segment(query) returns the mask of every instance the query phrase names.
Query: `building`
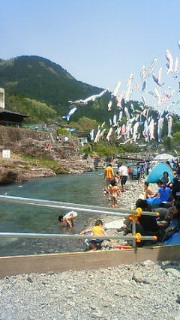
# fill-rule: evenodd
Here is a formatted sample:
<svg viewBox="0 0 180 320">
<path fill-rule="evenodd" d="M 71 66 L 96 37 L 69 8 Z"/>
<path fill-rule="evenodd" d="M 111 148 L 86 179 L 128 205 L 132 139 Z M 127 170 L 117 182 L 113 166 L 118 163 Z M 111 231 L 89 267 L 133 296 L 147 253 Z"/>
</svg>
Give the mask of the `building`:
<svg viewBox="0 0 180 320">
<path fill-rule="evenodd" d="M 0 109 L 4 109 L 5 107 L 5 90 L 2 88 L 0 88 Z"/>
<path fill-rule="evenodd" d="M 0 125 L 10 125 L 21 126 L 22 123 L 25 117 L 29 117 L 26 115 L 10 111 L 6 109 L 5 108 L 5 90 L 2 88 L 0 88 Z"/>
<path fill-rule="evenodd" d="M 10 125 L 21 126 L 23 121 L 25 117 L 27 117 L 29 116 L 18 113 L 13 112 L 8 110 L 2 109 L 0 109 L 0 125 Z"/>
</svg>

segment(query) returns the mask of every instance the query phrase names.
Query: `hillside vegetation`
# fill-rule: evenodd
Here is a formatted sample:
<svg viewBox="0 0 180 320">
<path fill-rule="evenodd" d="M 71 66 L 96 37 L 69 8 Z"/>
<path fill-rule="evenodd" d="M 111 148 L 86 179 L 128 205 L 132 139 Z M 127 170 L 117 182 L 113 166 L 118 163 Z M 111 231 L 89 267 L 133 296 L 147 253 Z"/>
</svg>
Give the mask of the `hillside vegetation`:
<svg viewBox="0 0 180 320">
<path fill-rule="evenodd" d="M 9 110 L 30 115 L 27 121 L 32 122 L 40 122 L 52 120 L 65 116 L 73 106 L 67 101 L 73 101 L 79 99 L 84 99 L 92 95 L 100 93 L 103 89 L 82 82 L 77 80 L 69 73 L 59 65 L 56 64 L 45 58 L 36 56 L 22 56 L 7 60 L 0 60 L 0 87 L 5 88 L 6 96 L 6 106 Z M 102 98 L 88 104 L 89 105 L 78 106 L 78 109 L 73 116 L 73 121 L 78 121 L 81 117 L 85 116 L 91 119 L 94 119 L 99 122 L 107 121 L 113 114 L 113 107 L 112 112 L 108 113 L 107 106 L 110 98 L 110 94 L 108 91 Z"/>
<path fill-rule="evenodd" d="M 40 101 L 50 105 L 62 107 L 67 104 L 68 100 L 72 100 L 86 97 L 89 95 L 99 93 L 101 89 L 84 83 L 80 81 L 78 81 L 59 65 L 56 64 L 47 59 L 36 56 L 23 56 L 12 59 L 0 61 L 0 86 L 5 88 L 6 92 L 12 95 L 16 94 Z"/>
<path fill-rule="evenodd" d="M 32 123 L 37 123 L 41 122 L 45 123 L 49 123 L 53 121 L 57 121 L 58 120 L 58 116 L 57 112 L 52 108 L 54 107 L 49 106 L 45 103 L 32 99 L 25 97 L 21 97 L 17 95 L 13 95 L 7 94 L 6 97 L 6 104 L 8 105 L 8 109 L 14 112 L 17 112 L 23 114 L 28 115 L 28 118 L 25 119 L 25 122 Z"/>
<path fill-rule="evenodd" d="M 92 128 L 97 131 L 98 126 L 105 122 L 106 135 L 114 115 L 118 118 L 119 112 L 116 99 L 112 98 L 111 94 L 108 90 L 102 97 L 90 102 L 86 105 L 79 105 L 71 104 L 69 101 L 84 99 L 92 95 L 98 94 L 104 89 L 92 86 L 77 80 L 73 76 L 60 66 L 43 57 L 33 56 L 22 56 L 7 60 L 0 60 L 0 87 L 5 88 L 6 96 L 6 109 L 28 115 L 24 121 L 31 124 L 44 123 L 48 124 L 57 123 L 67 127 L 67 123 L 71 128 L 75 128 L 79 136 L 87 136 Z M 173 139 L 167 136 L 167 121 L 164 123 L 162 135 L 163 140 L 166 150 L 178 149 L 179 143 L 180 122 L 174 115 L 172 129 Z M 141 112 L 141 103 L 137 101 L 129 101 L 124 104 L 129 110 L 133 104 L 134 111 L 133 116 L 136 116 L 136 112 Z M 63 117 L 76 105 L 77 109 L 68 123 Z M 110 148 L 114 142 L 119 148 L 119 142 L 123 142 L 123 139 L 117 141 L 117 136 L 114 129 L 111 139 Z M 148 111 L 149 117 L 153 117 L 156 124 L 158 120 L 157 113 L 151 107 Z M 121 124 L 125 124 L 127 120 L 123 112 Z M 112 103 L 111 110 L 108 111 L 108 104 L 111 98 Z M 107 140 L 104 147 L 100 144 L 100 154 L 107 145 Z M 155 128 L 155 137 L 157 137 L 157 125 Z M 145 143 L 142 137 L 139 144 Z M 87 149 L 92 150 L 92 146 L 90 144 Z M 156 149 L 156 143 L 152 141 L 152 143 Z M 143 131 L 143 125 L 139 129 Z M 121 149 L 125 149 L 125 146 L 121 146 Z M 97 153 L 97 147 L 93 150 Z M 140 132 L 141 138 L 142 132 Z"/>
</svg>

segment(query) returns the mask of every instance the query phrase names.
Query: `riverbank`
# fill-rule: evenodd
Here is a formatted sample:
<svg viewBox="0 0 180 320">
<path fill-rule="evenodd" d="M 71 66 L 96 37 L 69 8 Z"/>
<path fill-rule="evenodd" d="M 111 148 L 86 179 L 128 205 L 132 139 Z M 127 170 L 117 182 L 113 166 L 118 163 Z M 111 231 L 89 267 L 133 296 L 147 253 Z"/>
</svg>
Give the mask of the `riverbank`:
<svg viewBox="0 0 180 320">
<path fill-rule="evenodd" d="M 63 135 L 59 135 L 59 139 L 56 141 L 56 134 L 52 132 L 44 132 L 26 129 L 0 126 L 0 185 L 4 184 L 21 182 L 40 177 L 50 177 L 59 174 L 70 173 L 77 174 L 89 171 L 94 170 L 94 158 L 89 156 L 86 157 L 80 152 L 81 146 L 79 139 L 70 135 L 71 136 L 66 137 Z"/>
<path fill-rule="evenodd" d="M 110 160 L 113 162 L 113 166 L 116 167 L 118 162 L 123 161 L 139 161 L 139 159 L 150 159 L 150 155 L 140 154 L 128 154 L 126 153 L 122 155 L 122 160 L 120 154 L 116 159 L 112 159 L 112 157 L 102 158 L 101 159 L 96 155 L 92 156 L 82 153 L 82 147 L 80 139 L 71 135 L 66 136 L 59 133 L 57 140 L 56 132 L 51 132 L 41 131 L 19 128 L 0 126 L 0 185 L 27 181 L 34 178 L 49 177 L 59 174 L 78 174 L 95 170 L 97 168 L 104 168 Z"/>
<path fill-rule="evenodd" d="M 95 319 L 112 320 L 133 320 L 137 318 L 141 320 L 180 320 L 180 262 L 154 262 L 148 260 L 139 264 L 124 265 L 96 270 L 72 271 L 58 273 L 50 272 L 46 274 L 31 274 L 6 277 L 0 280 L 1 299 L 0 303 L 1 311 L 1 320 L 22 320 L 26 319 L 51 320 L 56 319 L 61 320 L 91 320 Z"/>
</svg>

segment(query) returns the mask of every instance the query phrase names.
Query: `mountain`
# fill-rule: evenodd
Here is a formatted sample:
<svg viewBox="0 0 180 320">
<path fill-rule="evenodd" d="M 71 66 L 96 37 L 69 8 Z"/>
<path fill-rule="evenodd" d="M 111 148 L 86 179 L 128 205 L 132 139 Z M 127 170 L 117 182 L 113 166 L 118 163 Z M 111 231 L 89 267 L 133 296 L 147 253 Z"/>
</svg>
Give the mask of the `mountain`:
<svg viewBox="0 0 180 320">
<path fill-rule="evenodd" d="M 99 94 L 104 88 L 99 88 L 77 80 L 69 73 L 59 65 L 45 58 L 36 56 L 21 56 L 7 60 L 0 59 L 0 87 L 5 88 L 6 96 L 6 107 L 13 111 L 26 113 L 30 115 L 29 122 L 37 121 L 38 114 L 39 113 L 32 109 L 41 108 L 42 111 L 46 107 L 46 112 L 50 113 L 49 118 L 54 119 L 58 116 L 65 116 L 73 106 L 67 102 L 80 99 L 84 99 L 92 95 Z M 78 121 L 78 119 L 84 116 L 95 120 L 101 123 L 104 121 L 108 121 L 110 115 L 107 110 L 107 105 L 110 98 L 110 92 L 108 92 L 102 97 L 90 103 L 86 106 L 78 106 L 77 112 L 72 117 L 74 121 Z M 39 118 L 40 121 L 45 121 L 40 110 L 41 115 Z M 54 110 L 57 114 L 55 117 Z M 37 115 L 34 117 L 35 111 Z"/>
<path fill-rule="evenodd" d="M 77 80 L 69 73 L 59 65 L 50 61 L 51 60 L 36 56 L 22 56 L 6 60 L 0 60 L 0 87 L 5 88 L 6 92 L 12 95 L 16 94 L 40 101 L 55 107 L 65 106 L 69 100 L 83 99 L 91 95 L 99 93 L 102 89 L 87 84 Z"/>
</svg>

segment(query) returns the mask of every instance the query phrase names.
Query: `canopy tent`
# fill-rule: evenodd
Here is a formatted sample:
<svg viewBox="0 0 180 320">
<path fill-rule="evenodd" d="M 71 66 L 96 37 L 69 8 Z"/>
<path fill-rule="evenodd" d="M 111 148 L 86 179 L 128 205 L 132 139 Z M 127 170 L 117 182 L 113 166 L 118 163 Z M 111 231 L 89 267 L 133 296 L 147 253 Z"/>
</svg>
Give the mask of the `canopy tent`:
<svg viewBox="0 0 180 320">
<path fill-rule="evenodd" d="M 173 245 L 180 244 L 180 231 L 173 234 L 173 235 L 169 237 L 170 238 L 163 243 L 166 245 Z"/>
<path fill-rule="evenodd" d="M 153 161 L 171 161 L 175 159 L 171 154 L 170 154 L 162 153 L 164 154 L 160 154 L 154 157 Z"/>
<path fill-rule="evenodd" d="M 156 183 L 159 178 L 160 180 L 162 176 L 165 171 L 168 172 L 171 183 L 173 181 L 174 177 L 173 173 L 169 165 L 165 163 L 161 162 L 157 164 L 153 167 L 153 168 L 151 172 L 149 174 L 146 180 L 147 182 L 152 183 Z"/>
</svg>

